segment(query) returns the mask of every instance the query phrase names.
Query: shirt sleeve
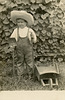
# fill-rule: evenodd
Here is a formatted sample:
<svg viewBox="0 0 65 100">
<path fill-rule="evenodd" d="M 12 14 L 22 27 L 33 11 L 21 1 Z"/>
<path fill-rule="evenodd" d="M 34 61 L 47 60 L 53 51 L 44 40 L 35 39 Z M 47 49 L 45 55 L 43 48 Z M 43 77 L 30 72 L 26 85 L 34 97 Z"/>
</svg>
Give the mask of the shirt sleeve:
<svg viewBox="0 0 65 100">
<path fill-rule="evenodd" d="M 35 33 L 30 27 L 29 31 L 33 38 L 34 43 L 38 42 L 37 41 L 37 38 Z"/>
<path fill-rule="evenodd" d="M 15 38 L 17 42 L 17 33 L 16 28 L 11 35 L 10 38 Z"/>
</svg>

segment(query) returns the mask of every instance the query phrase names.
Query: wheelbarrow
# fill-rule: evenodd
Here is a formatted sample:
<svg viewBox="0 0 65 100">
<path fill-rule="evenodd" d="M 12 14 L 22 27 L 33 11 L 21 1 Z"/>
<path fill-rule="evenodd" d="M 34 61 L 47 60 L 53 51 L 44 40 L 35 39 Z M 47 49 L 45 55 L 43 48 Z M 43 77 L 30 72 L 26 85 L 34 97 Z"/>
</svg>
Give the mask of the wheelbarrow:
<svg viewBox="0 0 65 100">
<path fill-rule="evenodd" d="M 39 66 L 35 65 L 35 72 L 36 76 L 38 79 L 39 82 L 40 80 L 43 86 L 48 86 L 48 85 L 52 88 L 54 86 L 58 86 L 58 77 L 59 73 L 58 64 L 51 64 L 49 65 L 44 65 L 40 66 L 39 64 Z"/>
</svg>

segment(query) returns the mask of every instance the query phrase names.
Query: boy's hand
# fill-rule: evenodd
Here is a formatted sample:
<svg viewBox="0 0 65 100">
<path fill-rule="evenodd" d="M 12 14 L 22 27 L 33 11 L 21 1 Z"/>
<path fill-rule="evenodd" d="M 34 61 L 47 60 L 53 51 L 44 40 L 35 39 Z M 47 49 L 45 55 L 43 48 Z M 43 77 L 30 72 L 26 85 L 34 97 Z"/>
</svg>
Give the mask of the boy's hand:
<svg viewBox="0 0 65 100">
<path fill-rule="evenodd" d="M 16 47 L 15 43 L 12 43 L 8 46 L 10 46 L 10 48 L 14 49 Z"/>
<path fill-rule="evenodd" d="M 11 46 L 9 47 L 14 49 L 16 47 L 11 45 Z"/>
</svg>

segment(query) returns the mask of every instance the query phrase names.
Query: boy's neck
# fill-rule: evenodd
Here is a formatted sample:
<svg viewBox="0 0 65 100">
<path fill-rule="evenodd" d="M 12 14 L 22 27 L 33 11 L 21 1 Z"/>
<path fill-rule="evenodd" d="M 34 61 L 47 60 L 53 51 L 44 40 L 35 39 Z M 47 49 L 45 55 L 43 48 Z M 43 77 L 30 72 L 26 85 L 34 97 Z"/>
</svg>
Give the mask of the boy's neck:
<svg viewBox="0 0 65 100">
<path fill-rule="evenodd" d="M 17 27 L 23 29 L 27 26 L 23 27 Z"/>
</svg>

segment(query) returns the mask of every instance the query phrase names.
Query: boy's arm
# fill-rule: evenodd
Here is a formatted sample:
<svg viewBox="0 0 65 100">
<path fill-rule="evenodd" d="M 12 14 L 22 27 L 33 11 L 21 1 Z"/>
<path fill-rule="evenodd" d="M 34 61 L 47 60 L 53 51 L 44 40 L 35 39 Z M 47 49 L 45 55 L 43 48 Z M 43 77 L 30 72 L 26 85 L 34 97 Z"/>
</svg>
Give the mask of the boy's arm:
<svg viewBox="0 0 65 100">
<path fill-rule="evenodd" d="M 33 42 L 36 43 L 37 42 L 37 38 L 35 33 L 33 31 L 32 34 Z"/>
<path fill-rule="evenodd" d="M 30 38 L 32 38 L 34 43 L 36 43 L 37 42 L 37 38 L 35 33 L 31 28 L 30 31 Z"/>
</svg>

